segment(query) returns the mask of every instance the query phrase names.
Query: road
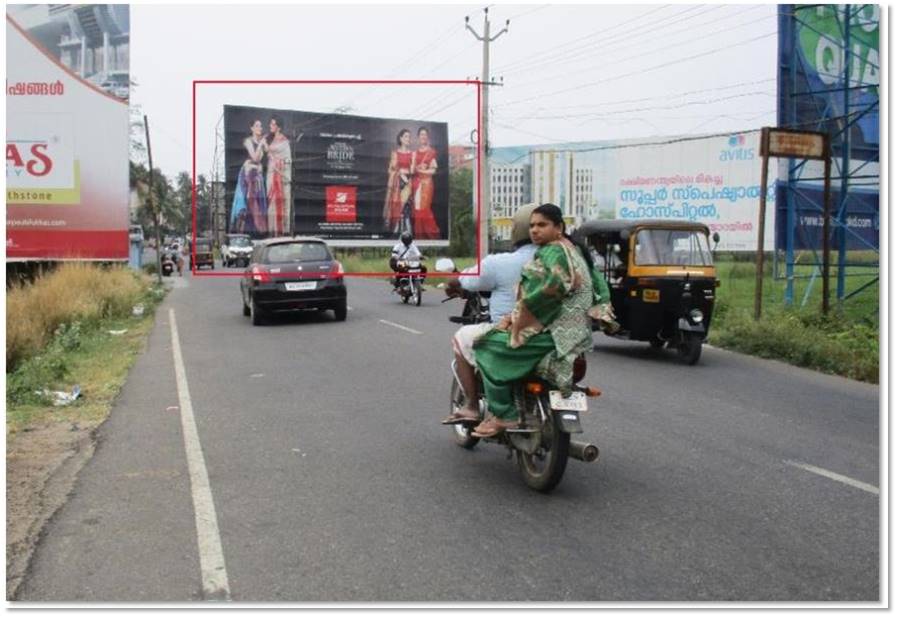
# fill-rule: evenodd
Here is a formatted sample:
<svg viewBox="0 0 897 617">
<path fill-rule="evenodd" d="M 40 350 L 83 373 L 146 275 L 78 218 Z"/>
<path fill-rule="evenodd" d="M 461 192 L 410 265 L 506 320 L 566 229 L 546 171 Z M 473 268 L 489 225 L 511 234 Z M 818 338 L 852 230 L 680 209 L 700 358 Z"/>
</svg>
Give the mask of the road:
<svg viewBox="0 0 897 617">
<path fill-rule="evenodd" d="M 461 307 L 455 302 L 440 304 L 441 292 L 427 292 L 423 307 L 402 306 L 383 280 L 349 279 L 349 320 L 337 324 L 328 313 L 294 316 L 255 328 L 242 316 L 236 279 L 184 276 L 158 310 L 157 323 L 108 421 L 100 428 L 95 456 L 82 471 L 70 500 L 48 525 L 17 599 L 31 601 L 183 601 L 225 597 L 235 601 L 823 601 L 877 601 L 879 597 L 879 388 L 708 347 L 697 367 L 680 365 L 672 354 L 596 335 L 586 382 L 603 389 L 582 421 L 587 437 L 602 449 L 598 463 L 570 462 L 563 483 L 550 496 L 529 491 L 500 447 L 482 443 L 470 452 L 455 446 L 439 420 L 448 412 L 450 315 Z M 191 410 L 208 482 L 207 503 L 191 478 L 185 441 Z M 197 524 L 194 507 L 212 513 Z M 179 398 L 177 355 L 183 358 Z"/>
</svg>

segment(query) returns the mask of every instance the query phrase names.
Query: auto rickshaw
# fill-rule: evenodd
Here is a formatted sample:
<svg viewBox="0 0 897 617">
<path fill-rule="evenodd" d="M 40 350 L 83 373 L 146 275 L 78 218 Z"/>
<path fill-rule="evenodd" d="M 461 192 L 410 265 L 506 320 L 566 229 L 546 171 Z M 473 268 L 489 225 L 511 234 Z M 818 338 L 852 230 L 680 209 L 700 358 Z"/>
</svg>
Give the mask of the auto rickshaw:
<svg viewBox="0 0 897 617">
<path fill-rule="evenodd" d="M 605 329 L 606 334 L 623 339 L 649 342 L 654 349 L 667 346 L 676 350 L 683 361 L 691 366 L 697 363 L 707 336 L 712 318 L 717 281 L 708 227 L 702 223 L 672 220 L 640 220 L 598 219 L 585 222 L 575 233 L 576 237 L 590 248 L 597 268 L 604 273 L 610 287 L 612 305 L 620 329 L 613 331 Z M 714 250 L 719 240 L 719 233 L 713 233 Z"/>
</svg>

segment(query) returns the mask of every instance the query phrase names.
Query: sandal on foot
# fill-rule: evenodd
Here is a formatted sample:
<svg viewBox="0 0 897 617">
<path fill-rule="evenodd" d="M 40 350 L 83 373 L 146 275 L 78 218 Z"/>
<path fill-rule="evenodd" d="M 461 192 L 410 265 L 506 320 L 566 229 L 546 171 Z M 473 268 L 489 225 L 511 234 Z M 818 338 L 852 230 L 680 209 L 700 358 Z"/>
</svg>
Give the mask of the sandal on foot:
<svg viewBox="0 0 897 617">
<path fill-rule="evenodd" d="M 442 422 L 443 425 L 468 424 L 473 423 L 479 423 L 481 419 L 478 414 L 471 414 L 469 415 L 460 411 L 456 411 L 445 418 Z"/>
<path fill-rule="evenodd" d="M 478 425 L 471 434 L 472 436 L 479 437 L 492 437 L 508 429 L 517 426 L 518 422 L 514 420 L 506 421 L 493 417 Z"/>
</svg>

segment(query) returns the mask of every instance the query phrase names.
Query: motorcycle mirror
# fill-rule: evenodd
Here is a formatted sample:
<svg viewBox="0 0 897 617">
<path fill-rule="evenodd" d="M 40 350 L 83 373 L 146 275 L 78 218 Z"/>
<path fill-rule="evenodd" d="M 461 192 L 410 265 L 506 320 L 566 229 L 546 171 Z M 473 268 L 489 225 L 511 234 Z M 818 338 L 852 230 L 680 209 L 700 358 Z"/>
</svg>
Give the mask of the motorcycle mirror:
<svg viewBox="0 0 897 617">
<path fill-rule="evenodd" d="M 448 258 L 441 258 L 436 261 L 435 268 L 436 272 L 447 273 L 451 273 L 455 271 L 455 265 L 452 259 Z"/>
<path fill-rule="evenodd" d="M 720 236 L 718 232 L 714 232 L 712 238 L 715 244 L 718 244 L 720 240 Z"/>
</svg>

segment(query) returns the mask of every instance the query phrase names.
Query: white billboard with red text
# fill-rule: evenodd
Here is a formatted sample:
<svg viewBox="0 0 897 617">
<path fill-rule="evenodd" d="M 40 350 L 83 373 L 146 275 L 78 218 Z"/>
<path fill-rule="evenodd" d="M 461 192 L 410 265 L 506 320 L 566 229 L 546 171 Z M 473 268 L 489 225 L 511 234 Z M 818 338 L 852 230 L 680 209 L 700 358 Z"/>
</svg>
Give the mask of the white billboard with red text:
<svg viewBox="0 0 897 617">
<path fill-rule="evenodd" d="M 67 259 L 124 260 L 128 258 L 129 147 L 128 80 L 128 5 L 11 5 L 7 7 L 7 40 L 6 253 L 9 260 L 50 260 Z"/>
</svg>

